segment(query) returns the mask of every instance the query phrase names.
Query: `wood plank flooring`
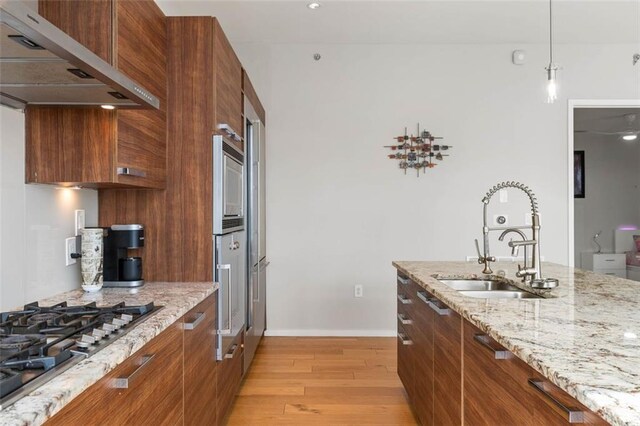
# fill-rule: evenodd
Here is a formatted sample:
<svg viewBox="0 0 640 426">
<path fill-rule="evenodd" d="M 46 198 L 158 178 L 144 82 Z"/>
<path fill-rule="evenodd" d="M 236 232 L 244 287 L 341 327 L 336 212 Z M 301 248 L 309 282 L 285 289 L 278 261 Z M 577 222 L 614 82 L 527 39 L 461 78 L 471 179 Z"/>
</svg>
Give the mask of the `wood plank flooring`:
<svg viewBox="0 0 640 426">
<path fill-rule="evenodd" d="M 385 338 L 264 337 L 252 365 L 240 389 L 228 420 L 229 425 L 410 425 L 417 424 L 409 406 L 406 395 L 396 371 L 396 338 Z"/>
</svg>

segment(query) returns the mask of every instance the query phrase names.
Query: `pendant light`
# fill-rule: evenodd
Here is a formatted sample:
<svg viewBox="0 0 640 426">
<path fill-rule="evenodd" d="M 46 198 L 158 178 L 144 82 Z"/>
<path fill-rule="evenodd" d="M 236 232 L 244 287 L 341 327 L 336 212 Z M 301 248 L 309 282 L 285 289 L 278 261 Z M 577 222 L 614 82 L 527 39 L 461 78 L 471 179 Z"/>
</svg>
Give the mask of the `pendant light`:
<svg viewBox="0 0 640 426">
<path fill-rule="evenodd" d="M 552 0 L 549 0 L 549 55 L 550 59 L 549 64 L 545 69 L 547 73 L 547 102 L 553 104 L 557 98 L 557 75 L 558 67 L 553 61 L 553 19 Z"/>
</svg>

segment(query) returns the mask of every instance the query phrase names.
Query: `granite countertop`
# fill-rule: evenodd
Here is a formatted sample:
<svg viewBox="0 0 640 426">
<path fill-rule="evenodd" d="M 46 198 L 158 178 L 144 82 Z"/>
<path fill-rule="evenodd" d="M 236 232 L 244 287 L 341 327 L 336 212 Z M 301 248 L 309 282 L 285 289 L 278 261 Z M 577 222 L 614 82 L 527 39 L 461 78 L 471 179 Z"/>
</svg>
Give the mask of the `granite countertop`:
<svg viewBox="0 0 640 426">
<path fill-rule="evenodd" d="M 38 302 L 43 306 L 66 301 L 70 304 L 86 304 L 95 301 L 98 306 L 115 304 L 123 301 L 129 304 L 146 304 L 151 302 L 164 307 L 133 328 L 129 332 L 90 357 L 80 362 L 6 408 L 0 411 L 0 422 L 3 426 L 16 425 L 40 425 L 89 387 L 95 383 L 151 340 L 178 320 L 192 308 L 218 289 L 218 284 L 210 282 L 191 283 L 183 282 L 147 282 L 144 287 L 135 290 L 107 288 L 95 293 L 86 293 L 81 290 L 66 292 Z"/>
<path fill-rule="evenodd" d="M 466 319 L 481 329 L 558 386 L 613 425 L 640 425 L 640 283 L 549 263 L 542 264 L 543 276 L 557 278 L 560 282 L 556 289 L 540 292 L 546 299 L 477 299 L 464 296 L 435 279 L 448 277 L 463 278 L 483 278 L 482 266 L 475 263 L 453 262 L 396 261 L 393 265 L 444 302 Z M 506 278 L 525 288 L 515 276 L 516 263 L 493 263 L 493 271 L 506 271 Z"/>
</svg>

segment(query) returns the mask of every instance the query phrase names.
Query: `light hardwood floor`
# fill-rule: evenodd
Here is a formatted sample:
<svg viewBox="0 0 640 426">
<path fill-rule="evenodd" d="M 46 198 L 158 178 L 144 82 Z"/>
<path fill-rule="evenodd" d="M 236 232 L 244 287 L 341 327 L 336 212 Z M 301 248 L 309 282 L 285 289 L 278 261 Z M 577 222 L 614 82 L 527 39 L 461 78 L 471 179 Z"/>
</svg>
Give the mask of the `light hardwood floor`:
<svg viewBox="0 0 640 426">
<path fill-rule="evenodd" d="M 361 425 L 366 424 L 389 425 L 417 425 L 407 401 L 406 394 L 396 373 L 396 338 L 315 338 L 265 337 L 262 341 L 252 365 L 241 387 L 228 420 L 228 425 Z"/>
</svg>

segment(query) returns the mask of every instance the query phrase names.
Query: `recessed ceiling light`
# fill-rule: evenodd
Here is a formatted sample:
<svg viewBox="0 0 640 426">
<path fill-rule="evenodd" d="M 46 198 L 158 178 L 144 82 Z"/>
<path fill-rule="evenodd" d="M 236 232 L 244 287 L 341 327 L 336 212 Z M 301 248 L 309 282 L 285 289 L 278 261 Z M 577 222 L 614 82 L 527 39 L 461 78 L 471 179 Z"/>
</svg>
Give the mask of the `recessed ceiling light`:
<svg viewBox="0 0 640 426">
<path fill-rule="evenodd" d="M 622 138 L 623 140 L 628 141 L 633 141 L 637 139 L 638 137 L 638 135 L 636 134 L 630 134 L 626 135 L 623 135 Z"/>
<path fill-rule="evenodd" d="M 104 104 L 106 105 L 101 105 L 102 108 L 107 110 L 111 110 L 115 109 L 115 106 L 111 105 L 108 105 Z"/>
<path fill-rule="evenodd" d="M 321 4 L 317 2 L 312 2 L 307 5 L 308 8 L 313 10 L 317 9 L 321 7 Z"/>
</svg>

